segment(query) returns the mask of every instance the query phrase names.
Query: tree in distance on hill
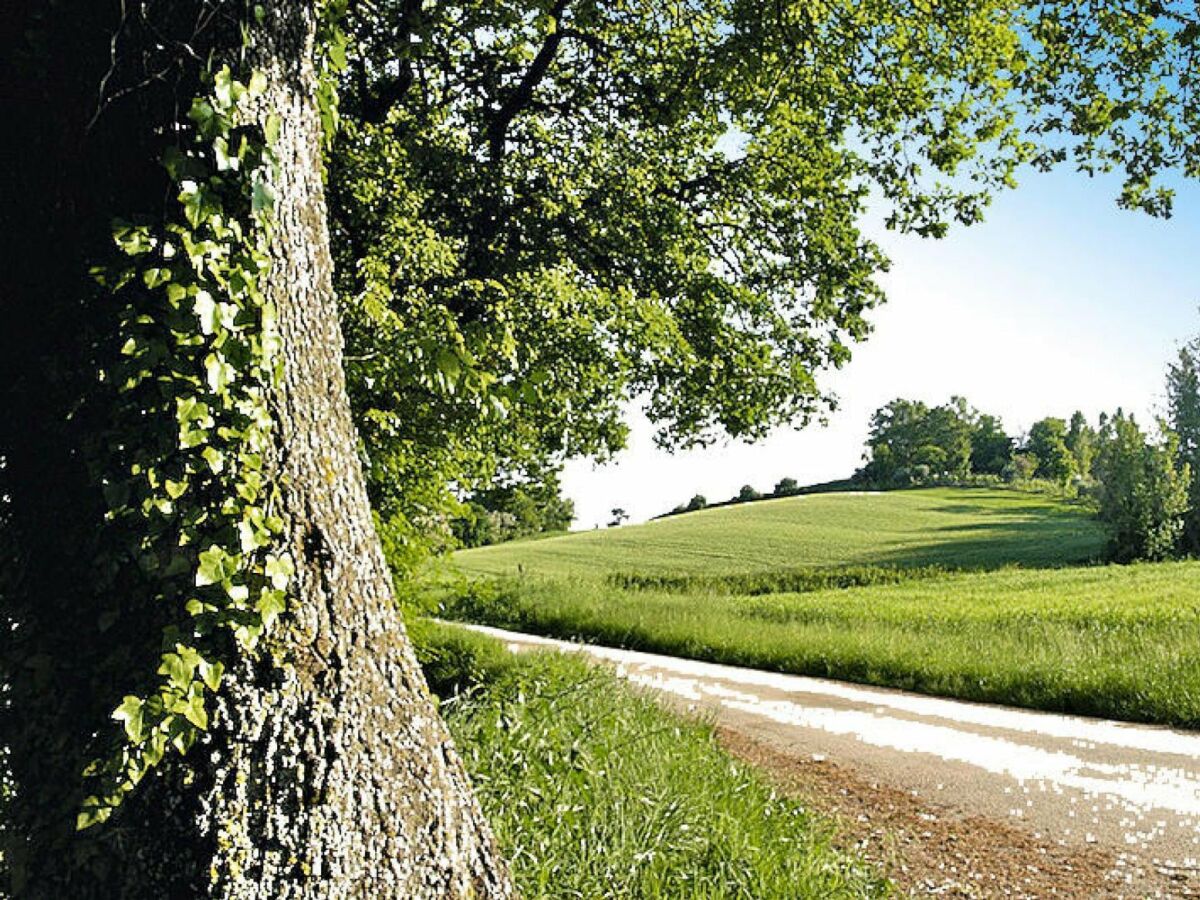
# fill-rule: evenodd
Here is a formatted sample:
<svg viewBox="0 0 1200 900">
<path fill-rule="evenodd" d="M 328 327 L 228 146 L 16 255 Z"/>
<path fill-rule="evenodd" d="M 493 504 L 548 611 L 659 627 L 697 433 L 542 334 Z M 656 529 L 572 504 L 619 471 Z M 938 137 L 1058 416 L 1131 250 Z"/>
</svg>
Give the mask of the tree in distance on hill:
<svg viewBox="0 0 1200 900">
<path fill-rule="evenodd" d="M 777 482 L 773 490 L 772 495 L 778 497 L 790 496 L 799 492 L 800 486 L 796 478 L 784 477 Z"/>
<path fill-rule="evenodd" d="M 742 486 L 734 499 L 734 502 L 750 502 L 761 499 L 763 495 L 751 485 L 747 484 Z"/>
</svg>

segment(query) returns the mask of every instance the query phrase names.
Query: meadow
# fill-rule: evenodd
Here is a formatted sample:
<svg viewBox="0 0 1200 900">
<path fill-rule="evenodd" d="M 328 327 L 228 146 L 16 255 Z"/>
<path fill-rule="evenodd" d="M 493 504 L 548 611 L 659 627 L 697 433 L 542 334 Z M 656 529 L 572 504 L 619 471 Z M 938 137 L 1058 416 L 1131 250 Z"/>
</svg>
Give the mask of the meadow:
<svg viewBox="0 0 1200 900">
<path fill-rule="evenodd" d="M 828 493 L 760 501 L 672 516 L 643 524 L 484 547 L 456 554 L 455 562 L 466 574 L 496 576 L 527 572 L 555 576 L 631 573 L 642 575 L 744 575 L 800 568 L 836 566 L 923 566 L 990 569 L 1013 564 L 1034 567 L 1072 564 L 1098 559 L 1106 546 L 1104 532 L 1087 510 L 1047 495 L 1000 488 L 936 488 L 878 493 Z"/>
<path fill-rule="evenodd" d="M 1100 527 L 1077 508 L 1041 497 L 1003 491 L 939 489 L 874 496 L 828 495 L 727 508 L 647 525 L 565 538 L 546 556 L 547 541 L 460 554 L 465 572 L 512 571 L 519 562 L 521 574 L 463 580 L 440 593 L 441 614 L 528 632 L 720 662 L 907 689 L 950 697 L 1188 727 L 1200 725 L 1200 562 L 1113 566 L 1069 566 L 1095 557 L 1104 544 Z M 732 545 L 754 533 L 773 540 L 774 570 L 760 546 L 748 564 L 730 552 Z M 569 546 L 574 540 L 598 556 L 592 575 L 582 575 L 584 552 Z M 732 517 L 734 536 L 722 541 L 722 518 Z M 682 529 L 692 531 L 688 542 L 678 542 Z M 703 535 L 715 552 L 705 558 Z M 643 546 L 620 531 L 642 535 Z"/>
<path fill-rule="evenodd" d="M 440 705 L 521 893 L 525 898 L 755 898 L 759 900 L 891 896 L 890 887 L 873 868 L 833 847 L 830 823 L 772 789 L 760 776 L 719 749 L 708 724 L 674 715 L 625 685 L 615 674 L 554 653 L 513 656 L 497 641 L 453 627 L 417 621 L 411 631 L 428 680 L 444 699 Z"/>
</svg>

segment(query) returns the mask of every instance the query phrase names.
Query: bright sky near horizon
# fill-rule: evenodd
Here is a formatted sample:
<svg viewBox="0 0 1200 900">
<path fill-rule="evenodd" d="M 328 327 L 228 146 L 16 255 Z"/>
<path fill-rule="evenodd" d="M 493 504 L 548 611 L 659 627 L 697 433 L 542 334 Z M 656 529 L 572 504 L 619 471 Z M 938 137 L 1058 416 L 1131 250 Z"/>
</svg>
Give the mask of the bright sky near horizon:
<svg viewBox="0 0 1200 900">
<path fill-rule="evenodd" d="M 802 430 L 780 429 L 756 445 L 729 441 L 706 448 L 671 454 L 654 447 L 652 426 L 633 409 L 630 446 L 606 466 L 579 459 L 568 464 L 563 479 L 564 492 L 576 502 L 576 529 L 606 524 L 614 507 L 624 508 L 635 522 L 657 515 L 701 492 L 710 502 L 727 499 L 748 483 L 765 492 L 786 475 L 804 484 L 846 477 L 860 464 L 870 414 L 896 396 L 939 403 L 958 393 L 979 409 L 1001 416 L 1010 434 L 1020 433 L 1044 415 L 1068 416 L 1079 408 L 1091 418 L 1120 406 L 1136 412 L 1145 425 L 1160 410 L 1165 368 L 1180 342 L 1200 331 L 1200 184 L 1177 184 L 1175 216 L 1166 221 L 1119 209 L 1115 203 L 1117 182 L 1065 172 L 1026 176 L 1020 188 L 995 199 L 982 225 L 956 229 L 939 241 L 868 229 L 892 258 L 892 270 L 882 278 L 890 301 L 871 315 L 876 330 L 843 370 L 824 376 L 841 401 L 826 427 L 815 423 Z"/>
</svg>

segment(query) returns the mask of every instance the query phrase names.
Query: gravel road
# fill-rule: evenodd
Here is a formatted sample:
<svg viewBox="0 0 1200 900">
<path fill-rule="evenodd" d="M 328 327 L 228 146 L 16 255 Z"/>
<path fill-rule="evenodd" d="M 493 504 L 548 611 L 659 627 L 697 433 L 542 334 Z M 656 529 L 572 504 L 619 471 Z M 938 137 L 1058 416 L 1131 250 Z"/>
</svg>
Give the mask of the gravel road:
<svg viewBox="0 0 1200 900">
<path fill-rule="evenodd" d="M 956 701 L 897 691 L 547 639 L 479 626 L 468 626 L 499 638 L 515 651 L 546 649 L 584 653 L 591 659 L 613 665 L 631 683 L 657 691 L 674 705 L 709 712 L 720 726 L 754 743 L 763 759 L 807 764 L 828 762 L 845 779 L 912 799 L 915 820 L 948 822 L 1020 837 L 1012 843 L 1034 848 L 1030 869 L 1053 869 L 1053 860 L 1078 861 L 1089 860 L 1091 881 L 1056 885 L 1053 871 L 1028 886 L 990 890 L 982 873 L 957 872 L 961 885 L 948 891 L 946 879 L 909 878 L 910 889 L 928 883 L 931 893 L 959 896 L 1200 896 L 1200 733 Z"/>
</svg>

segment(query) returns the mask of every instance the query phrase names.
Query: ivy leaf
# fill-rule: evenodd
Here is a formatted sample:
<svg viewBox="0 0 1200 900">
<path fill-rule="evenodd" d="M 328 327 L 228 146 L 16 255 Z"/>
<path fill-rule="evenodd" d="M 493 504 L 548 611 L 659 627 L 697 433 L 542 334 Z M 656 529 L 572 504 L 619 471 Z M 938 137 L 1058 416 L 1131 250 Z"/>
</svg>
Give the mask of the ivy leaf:
<svg viewBox="0 0 1200 900">
<path fill-rule="evenodd" d="M 218 474 L 224 469 L 224 455 L 215 447 L 210 445 L 204 448 L 201 454 L 213 473 Z"/>
<path fill-rule="evenodd" d="M 142 742 L 143 732 L 143 700 L 135 696 L 127 695 L 120 706 L 114 711 L 112 718 L 123 723 L 125 732 L 130 742 L 136 744 Z"/>
<path fill-rule="evenodd" d="M 210 293 L 202 290 L 197 293 L 193 308 L 202 330 L 205 335 L 211 335 L 215 332 L 217 303 Z"/>
<path fill-rule="evenodd" d="M 286 610 L 286 596 L 282 590 L 273 590 L 264 588 L 256 605 L 256 610 L 262 618 L 264 626 L 269 626 L 277 616 Z"/>
<path fill-rule="evenodd" d="M 275 193 L 273 188 L 264 178 L 256 178 L 252 189 L 251 208 L 255 214 L 272 209 L 275 201 Z"/>
<path fill-rule="evenodd" d="M 76 821 L 76 829 L 81 831 L 94 825 L 102 823 L 108 819 L 112 811 L 111 807 L 102 804 L 98 797 L 90 796 L 84 801 L 82 810 L 78 813 Z"/>
<path fill-rule="evenodd" d="M 184 704 L 181 705 L 180 711 L 188 721 L 201 730 L 206 730 L 208 726 L 208 716 L 205 708 L 203 695 L 199 696 L 194 696 Z"/>
<path fill-rule="evenodd" d="M 158 674 L 165 675 L 171 687 L 181 692 L 185 691 L 191 682 L 194 667 L 190 667 L 179 653 L 165 653 L 162 658 L 162 662 L 158 670 Z"/>
<path fill-rule="evenodd" d="M 197 587 L 223 583 L 231 578 L 237 572 L 240 562 L 240 557 L 231 555 L 218 545 L 214 544 L 199 554 L 199 563 L 195 579 Z"/>
<path fill-rule="evenodd" d="M 287 556 L 281 556 L 269 555 L 266 559 L 264 571 L 275 589 L 281 591 L 285 590 L 290 579 L 294 575 L 295 569 L 292 560 Z"/>
<path fill-rule="evenodd" d="M 201 677 L 205 685 L 214 693 L 218 691 L 225 669 L 224 665 L 220 662 L 213 662 L 203 661 L 200 666 Z"/>
<path fill-rule="evenodd" d="M 214 353 L 210 353 L 205 359 L 204 363 L 206 371 L 206 376 L 209 386 L 214 393 L 222 394 L 236 376 L 236 372 L 230 364 Z"/>
</svg>

